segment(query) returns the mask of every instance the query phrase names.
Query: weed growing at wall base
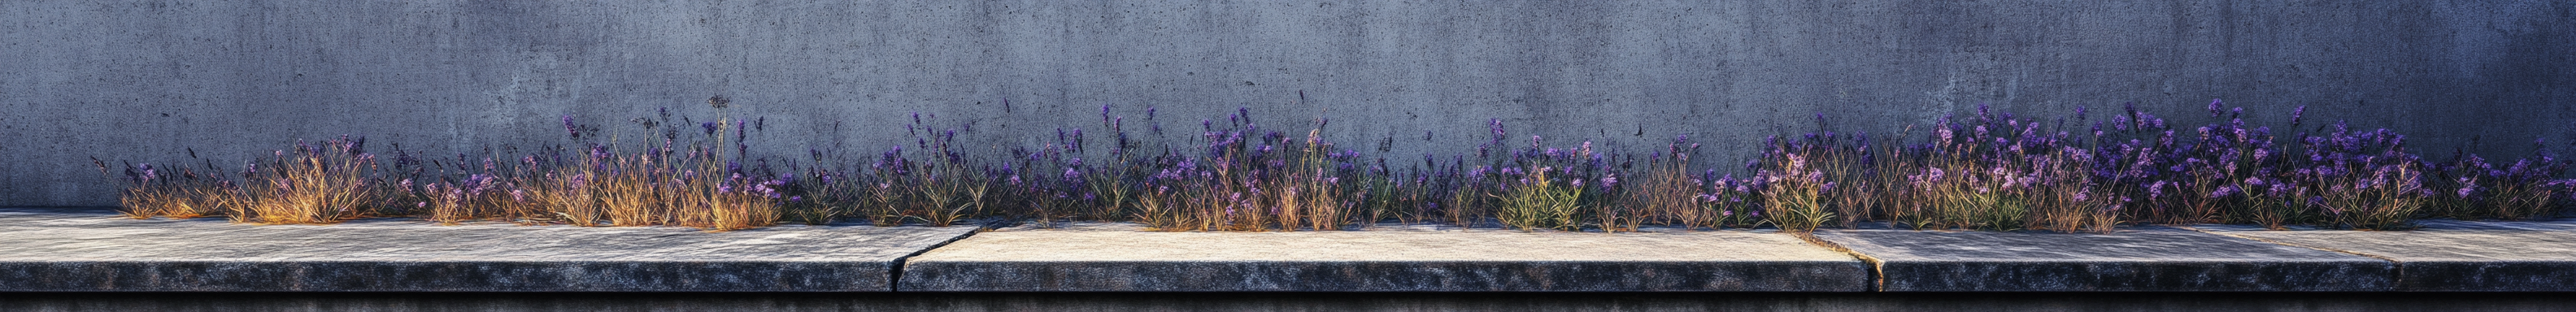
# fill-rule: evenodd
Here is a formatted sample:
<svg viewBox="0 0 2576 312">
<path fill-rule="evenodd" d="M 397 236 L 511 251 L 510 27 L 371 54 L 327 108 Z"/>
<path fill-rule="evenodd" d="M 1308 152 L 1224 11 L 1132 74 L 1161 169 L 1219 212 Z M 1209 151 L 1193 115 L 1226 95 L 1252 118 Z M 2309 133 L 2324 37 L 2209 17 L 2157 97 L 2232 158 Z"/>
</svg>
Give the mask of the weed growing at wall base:
<svg viewBox="0 0 2576 312">
<path fill-rule="evenodd" d="M 1049 224 L 1075 220 L 1135 221 L 1163 231 L 1339 230 L 1391 220 L 1538 230 L 1627 231 L 1650 225 L 1704 228 L 1772 226 L 1797 232 L 1883 221 L 1903 228 L 2105 232 L 2120 224 L 2244 223 L 2278 229 L 2293 225 L 2362 230 L 2402 230 L 2421 218 L 2521 219 L 2563 214 L 2576 183 L 2562 178 L 2569 165 L 2536 141 L 2537 152 L 2505 164 L 2460 151 L 2442 161 L 2425 160 L 2406 146 L 2406 137 L 2387 130 L 2358 130 L 2345 124 L 2305 125 L 2304 108 L 2292 112 L 2281 132 L 2212 100 L 2205 125 L 2179 125 L 2131 106 L 2100 120 L 2082 110 L 2048 121 L 1986 109 L 1885 133 L 1837 132 L 1818 114 L 1817 133 L 1767 139 L 1759 156 L 1738 168 L 1706 168 L 1693 158 L 1699 147 L 1684 137 L 1644 154 L 1596 149 L 1591 142 L 1551 146 L 1545 137 L 1531 136 L 1523 146 L 1495 119 L 1473 154 L 1420 155 L 1420 163 L 1352 150 L 1325 139 L 1333 124 L 1322 117 L 1280 128 L 1261 124 L 1248 109 L 1199 121 L 1199 129 L 1166 125 L 1147 107 L 1137 131 L 1111 106 L 1101 106 L 1099 125 L 1054 129 L 1053 140 L 1030 146 L 990 148 L 959 145 L 960 137 L 1018 138 L 1022 133 L 978 134 L 969 122 L 943 127 L 937 115 L 913 114 L 901 128 L 910 138 L 864 158 L 817 147 L 801 158 L 750 153 L 767 126 L 765 118 L 722 117 L 702 122 L 661 110 L 620 131 L 564 115 L 567 145 L 536 151 L 430 156 L 399 148 L 381 163 L 362 137 L 344 137 L 282 150 L 230 169 L 203 158 L 182 166 L 92 161 L 102 174 L 127 185 L 120 198 L 134 218 L 223 216 L 244 224 L 327 223 L 372 216 L 414 216 L 441 223 L 500 222 L 586 226 L 679 226 L 718 230 L 746 229 L 787 221 L 820 224 L 852 219 L 876 224 L 945 226 L 976 218 Z M 1169 129 L 1189 140 L 1157 140 Z M 731 101 L 709 100 L 719 110 Z"/>
</svg>

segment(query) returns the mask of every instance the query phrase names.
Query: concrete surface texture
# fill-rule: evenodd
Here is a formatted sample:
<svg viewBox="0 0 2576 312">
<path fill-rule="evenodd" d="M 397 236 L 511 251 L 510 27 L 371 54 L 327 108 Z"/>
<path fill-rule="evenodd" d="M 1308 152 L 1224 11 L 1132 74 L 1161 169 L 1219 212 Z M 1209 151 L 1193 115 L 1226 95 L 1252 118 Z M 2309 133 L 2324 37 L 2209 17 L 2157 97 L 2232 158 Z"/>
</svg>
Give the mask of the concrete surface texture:
<svg viewBox="0 0 2576 312">
<path fill-rule="evenodd" d="M 586 227 L 483 224 L 440 226 L 409 219 L 373 219 L 334 225 L 251 226 L 212 220 L 130 220 L 99 209 L 0 208 L 0 310 L 12 310 L 10 292 L 765 292 L 929 292 L 1030 292 L 1240 292 L 1264 292 L 1382 292 L 1577 291 L 1629 297 L 1645 292 L 1728 292 L 1726 299 L 1766 290 L 1808 293 L 1861 292 L 2185 291 L 2190 292 L 2352 291 L 2568 291 L 2570 249 L 2564 238 L 2576 222 L 2427 222 L 2427 230 L 2409 232 L 2263 231 L 2231 226 L 2140 227 L 2107 234 L 1960 232 L 1893 230 L 1827 230 L 1815 234 L 1846 253 L 1771 231 L 1651 231 L 1640 233 L 1584 233 L 1463 230 L 1448 226 L 1386 226 L 1331 232 L 1144 232 L 1136 225 L 1088 223 L 1054 229 L 1011 228 L 979 233 L 971 227 L 786 226 L 718 233 L 661 227 Z M 1003 304 L 1011 294 L 949 299 L 962 304 Z M 317 303 L 370 305 L 369 301 L 312 297 Z M 1217 301 L 1127 302 L 1118 304 L 1229 304 Z M 1895 297 L 1834 299 L 1876 302 Z M 1375 297 L 1384 300 L 1415 300 L 1433 297 Z"/>
<path fill-rule="evenodd" d="M 1736 231 L 1628 233 L 1622 234 L 1378 228 L 1361 231 L 1288 232 L 1141 232 L 1131 227 L 1099 226 L 1084 228 L 984 232 L 906 260 L 899 291 L 1866 291 L 1867 268 L 1852 256 L 1812 245 L 1785 234 Z"/>
<path fill-rule="evenodd" d="M 2568 234 L 2576 229 L 2576 221 L 2565 220 L 2550 222 L 2470 222 L 2437 220 L 2424 222 L 2425 228 L 2415 231 L 2394 232 L 2321 230 L 2267 231 L 2258 227 L 2217 225 L 2195 226 L 2191 228 L 2218 234 L 2379 258 L 2395 262 L 2398 267 L 2397 287 L 2401 290 L 2426 291 L 2576 291 L 2576 237 Z"/>
<path fill-rule="evenodd" d="M 254 295 L 215 293 L 0 293 L 0 308 L 12 311 L 326 311 L 330 312 L 421 311 L 1074 311 L 1158 312 L 1163 311 L 1458 311 L 1481 312 L 1510 311 L 2140 311 L 2564 311 L 2576 296 L 2524 293 L 2288 293 L 2266 292 L 2226 293 L 2161 292 L 2140 293 L 1996 292 L 1970 293 L 1531 293 L 1527 292 L 1413 293 L 1054 293 L 270 293 Z"/>
<path fill-rule="evenodd" d="M 2308 106 L 2309 119 L 2399 129 L 2425 149 L 2444 150 L 2481 135 L 2492 154 L 2518 154 L 2531 137 L 2565 138 L 2576 111 L 2576 4 L 2554 1 L 2396 1 L 2368 2 L 2184 1 L 2125 2 L 2055 1 L 1914 2 L 1773 0 L 1708 2 L 998 1 L 362 1 L 306 0 L 233 2 L 31 0 L 0 4 L 0 118 L 0 205 L 112 205 L 113 188 L 87 166 L 89 156 L 157 163 L 198 163 L 189 152 L 231 166 L 302 140 L 356 133 L 431 155 L 505 153 L 568 143 L 557 119 L 566 114 L 632 141 L 645 135 L 632 120 L 665 107 L 692 119 L 768 118 L 753 144 L 766 153 L 801 157 L 808 148 L 865 155 L 908 141 L 899 126 L 919 111 L 944 128 L 973 124 L 973 146 L 1035 145 L 1059 127 L 1086 128 L 1099 141 L 1098 107 L 1110 103 L 1140 138 L 1182 140 L 1196 134 L 1194 122 L 1246 108 L 1271 129 L 1306 130 L 1319 118 L 1334 119 L 1325 133 L 1349 147 L 1399 160 L 1473 152 L 1488 119 L 1502 119 L 1516 137 L 1542 134 L 1555 146 L 1588 141 L 1640 153 L 1683 133 L 1712 144 L 1710 163 L 1739 162 L 1763 136 L 1816 130 L 1813 114 L 1831 115 L 1834 130 L 1885 133 L 1984 104 L 2054 118 L 2082 105 L 2101 113 L 2129 101 L 2179 122 L 2205 122 L 2197 109 L 2214 97 L 2249 108 L 2257 122 L 2279 123 L 2294 106 Z M 1147 133 L 1143 113 L 1150 106 L 1168 132 Z M 715 95 L 731 99 L 728 109 L 704 104 Z"/>
<path fill-rule="evenodd" d="M 2166 227 L 2139 227 L 2106 234 L 2023 232 L 1958 232 L 1898 230 L 1823 230 L 1815 236 L 1866 256 L 1879 268 L 1880 291 L 2391 291 L 2394 266 L 2386 261 L 2367 257 L 2257 241 Z"/>
<path fill-rule="evenodd" d="M 249 226 L 205 218 L 185 220 L 130 220 L 102 210 L 0 210 L 0 257 L 0 291 L 559 291 L 890 291 L 897 260 L 971 233 L 976 228 L 834 226 L 826 227 L 786 226 L 718 233 L 663 227 L 534 227 L 499 224 L 436 226 L 417 220 L 379 219 L 332 225 Z"/>
</svg>

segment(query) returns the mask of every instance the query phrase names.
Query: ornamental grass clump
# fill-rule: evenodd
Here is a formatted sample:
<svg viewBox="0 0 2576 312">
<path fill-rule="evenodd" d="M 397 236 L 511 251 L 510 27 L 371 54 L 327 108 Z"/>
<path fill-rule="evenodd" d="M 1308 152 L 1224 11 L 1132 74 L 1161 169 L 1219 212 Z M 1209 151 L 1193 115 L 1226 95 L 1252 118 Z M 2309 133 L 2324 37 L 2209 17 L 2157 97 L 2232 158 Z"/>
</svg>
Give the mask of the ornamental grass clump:
<svg viewBox="0 0 2576 312">
<path fill-rule="evenodd" d="M 409 199 L 413 212 L 442 225 L 481 220 L 535 225 L 562 224 L 581 226 L 681 226 L 720 231 L 773 225 L 780 217 L 779 207 L 786 204 L 779 190 L 793 175 L 772 176 L 765 167 L 744 168 L 742 161 L 751 124 L 731 118 L 702 123 L 701 139 L 682 147 L 676 140 L 679 130 L 657 128 L 665 122 L 642 122 L 648 132 L 661 129 L 664 141 L 644 140 L 643 153 L 618 154 L 613 143 L 579 141 L 586 128 L 566 116 L 565 125 L 572 138 L 587 146 L 579 150 L 551 149 L 520 156 L 509 162 L 501 155 L 476 158 L 461 154 L 452 159 L 425 162 L 400 151 L 395 165 L 403 174 L 395 197 Z"/>
<path fill-rule="evenodd" d="M 135 219 L 147 219 L 157 217 L 185 219 L 214 215 L 224 215 L 224 208 L 245 207 L 238 184 L 215 173 L 219 172 L 209 160 L 204 168 L 179 168 L 176 174 L 164 173 L 150 164 L 123 164 L 120 181 L 128 186 L 120 192 L 121 215 Z M 93 163 L 104 176 L 112 176 L 105 162 L 93 158 Z"/>
<path fill-rule="evenodd" d="M 1912 199 L 1889 209 L 1904 210 L 1889 219 L 1916 229 L 1959 228 L 1994 230 L 2039 230 L 2105 232 L 2121 220 L 2114 196 L 2099 190 L 2116 187 L 2116 182 L 2097 176 L 2090 166 L 2096 164 L 2095 152 L 2079 146 L 2067 132 L 2048 132 L 2039 121 L 2013 118 L 2010 114 L 1994 115 L 1980 107 L 1978 114 L 1960 123 L 1946 118 L 1933 125 L 1932 141 L 1897 151 L 1899 163 L 1888 167 L 1907 172 L 1902 185 L 1911 189 Z"/>
<path fill-rule="evenodd" d="M 1762 168 L 1756 175 L 1760 180 L 1765 209 L 1769 216 L 1768 222 L 1788 231 L 1810 231 L 1836 221 L 1835 212 L 1825 206 L 1824 194 L 1831 193 L 1838 182 L 1827 181 L 1823 171 L 1810 168 L 1803 155 L 1793 152 L 1775 153 L 1776 161 L 1763 162 L 1775 165 Z"/>
<path fill-rule="evenodd" d="M 2290 175 L 2291 180 L 2317 186 L 2308 200 L 2317 210 L 2319 218 L 2314 223 L 2322 226 L 2374 230 L 2390 230 L 2413 228 L 2412 221 L 2433 193 L 2422 186 L 2424 166 L 2415 156 L 2404 152 L 2404 136 L 2383 129 L 2362 133 L 2355 133 L 2338 124 L 2335 131 L 2324 136 L 2306 138 L 2310 159 L 2323 159 L 2306 168 L 2301 168 Z"/>
<path fill-rule="evenodd" d="M 1621 205 L 1604 209 L 1598 214 L 1601 228 L 1611 230 L 1633 230 L 1645 224 L 1665 224 L 1686 227 L 1700 227 L 1713 228 L 1730 226 L 1736 213 L 1741 212 L 1742 196 L 1711 196 L 1712 191 L 1726 189 L 1725 180 L 1719 180 L 1711 170 L 1708 174 L 1695 175 L 1690 169 L 1690 155 L 1697 151 L 1699 145 L 1688 142 L 1687 136 L 1678 136 L 1666 149 L 1650 155 L 1642 173 L 1635 178 L 1636 182 L 1617 200 Z"/>
<path fill-rule="evenodd" d="M 1264 132 L 1249 116 L 1249 110 L 1238 110 L 1221 129 L 1213 120 L 1202 120 L 1201 143 L 1188 147 L 1163 146 L 1164 153 L 1149 155 L 1133 154 L 1137 145 L 1123 129 L 1123 119 L 1108 116 L 1104 105 L 1104 127 L 1118 138 L 1109 158 L 1114 160 L 1098 179 L 1074 180 L 1080 187 L 1069 187 L 1100 210 L 1132 216 L 1160 230 L 1337 230 L 1387 217 L 1410 197 L 1397 197 L 1391 189 L 1402 187 L 1379 165 L 1361 169 L 1356 151 L 1342 150 L 1322 137 L 1330 120 L 1318 118 L 1303 138 L 1291 138 L 1277 131 Z"/>
<path fill-rule="evenodd" d="M 1492 188 L 1490 196 L 1498 204 L 1494 216 L 1505 225 L 1526 230 L 1541 229 L 1578 230 L 1587 223 L 1584 218 L 1589 216 L 1605 226 L 1599 229 L 1610 231 L 1634 230 L 1620 227 L 1618 219 L 1624 211 L 1642 209 L 1615 202 L 1621 190 L 1618 171 L 1604 154 L 1594 150 L 1591 142 L 1584 142 L 1572 149 L 1544 148 L 1542 136 L 1532 136 L 1529 147 L 1510 154 L 1507 159 L 1490 167 L 1480 166 L 1472 173 L 1493 175 L 1488 180 L 1502 182 Z"/>
<path fill-rule="evenodd" d="M 1578 180 L 1571 182 L 1558 181 L 1548 176 L 1553 167 L 1534 167 L 1527 169 L 1529 173 L 1515 183 L 1508 185 L 1505 193 L 1496 195 L 1501 204 L 1496 214 L 1503 224 L 1524 230 L 1545 229 L 1573 229 L 1581 225 L 1576 218 L 1582 208 L 1578 203 L 1584 194 Z M 1516 167 L 1506 170 L 1521 170 Z"/>
<path fill-rule="evenodd" d="M 213 173 L 223 171 L 208 160 L 202 168 L 180 168 L 175 175 L 147 164 L 125 166 L 123 180 L 128 186 L 120 200 L 125 216 L 137 219 L 159 217 L 182 219 L 221 214 L 235 222 L 268 224 L 333 223 L 377 214 L 381 206 L 382 185 L 374 171 L 378 167 L 373 155 L 364 152 L 364 138 L 343 137 L 316 145 L 299 141 L 293 151 L 277 150 L 274 157 L 245 164 L 238 181 Z M 105 162 L 92 159 L 103 174 L 108 174 Z"/>
<path fill-rule="evenodd" d="M 228 213 L 236 218 L 264 224 L 329 223 L 374 215 L 382 195 L 377 178 L 373 172 L 377 167 L 374 156 L 364 152 L 365 138 L 343 137 L 314 146 L 299 141 L 294 151 L 279 151 L 267 162 L 264 171 L 258 166 L 246 166 L 247 177 L 241 189 L 245 199 L 241 210 Z"/>
<path fill-rule="evenodd" d="M 2470 220 L 2486 219 L 2521 220 L 2548 217 L 2558 214 L 2563 206 L 2557 199 L 2564 196 L 2570 182 L 2551 180 L 2566 173 L 2569 165 L 2546 153 L 2547 145 L 2536 139 L 2533 143 L 2534 154 L 2507 165 L 2493 164 L 2476 155 L 2456 152 L 2450 161 L 2426 164 L 2426 181 L 2432 198 L 2426 200 L 2428 213 L 2437 217 Z"/>
</svg>

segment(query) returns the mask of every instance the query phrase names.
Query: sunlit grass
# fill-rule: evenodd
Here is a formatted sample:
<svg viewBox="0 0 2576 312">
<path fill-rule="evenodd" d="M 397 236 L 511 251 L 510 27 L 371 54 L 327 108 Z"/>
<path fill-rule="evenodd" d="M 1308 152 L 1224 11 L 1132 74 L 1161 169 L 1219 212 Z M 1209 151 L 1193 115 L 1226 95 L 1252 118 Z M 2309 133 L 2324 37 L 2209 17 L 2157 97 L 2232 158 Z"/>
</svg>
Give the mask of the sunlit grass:
<svg viewBox="0 0 2576 312">
<path fill-rule="evenodd" d="M 1534 230 L 1619 232 L 1650 226 L 1712 228 L 1774 227 L 1795 232 L 1878 224 L 1922 230 L 2109 232 L 2119 225 L 2225 223 L 2373 230 L 2407 229 L 2419 218 L 2530 219 L 2562 214 L 2572 182 L 2559 178 L 2569 165 L 2543 151 L 2502 166 L 2465 153 L 2447 161 L 2423 161 L 2393 131 L 2356 131 L 2342 124 L 2304 129 L 2296 111 L 2284 137 L 2213 101 L 2206 126 L 2177 126 L 2134 107 L 2098 120 L 2082 111 L 2052 121 L 1979 111 L 1874 137 L 1858 132 L 1834 132 L 1819 114 L 1816 133 L 1761 142 L 1759 154 L 1739 169 L 1707 166 L 1684 136 L 1647 155 L 1596 149 L 1590 141 L 1560 148 L 1535 135 L 1522 147 L 1496 119 L 1474 153 L 1421 155 L 1419 164 L 1336 145 L 1328 118 L 1276 130 L 1255 122 L 1249 109 L 1168 129 L 1149 107 L 1138 131 L 1106 105 L 1097 128 L 1058 128 L 1052 141 L 1021 147 L 965 147 L 959 141 L 1021 137 L 1021 133 L 979 134 L 967 123 L 942 128 L 937 116 L 915 114 L 902 130 L 913 138 L 867 158 L 818 147 L 801 159 L 753 154 L 749 143 L 767 128 L 765 119 L 724 117 L 702 122 L 664 112 L 634 120 L 637 127 L 615 132 L 565 116 L 567 147 L 435 157 L 399 149 L 381 163 L 359 137 L 296 146 L 227 170 L 210 161 L 180 169 L 125 163 L 120 174 L 96 160 L 100 172 L 127 185 L 119 200 L 130 218 L 223 216 L 247 224 L 321 224 L 375 216 L 409 216 L 443 224 L 502 222 L 536 225 L 693 227 L 715 231 L 755 228 L 784 222 L 948 226 L 975 219 L 1000 222 L 1133 221 L 1164 231 L 1322 231 L 1389 222 L 1428 222 Z M 1384 137 L 1377 144 L 1382 152 L 1398 140 Z"/>
</svg>

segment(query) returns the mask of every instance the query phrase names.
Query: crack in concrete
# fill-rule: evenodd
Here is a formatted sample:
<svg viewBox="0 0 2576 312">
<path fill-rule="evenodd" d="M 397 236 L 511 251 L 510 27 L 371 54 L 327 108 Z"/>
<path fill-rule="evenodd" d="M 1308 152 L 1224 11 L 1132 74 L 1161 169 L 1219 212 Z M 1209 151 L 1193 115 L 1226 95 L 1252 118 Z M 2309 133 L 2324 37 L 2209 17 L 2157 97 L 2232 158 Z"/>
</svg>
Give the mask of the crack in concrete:
<svg viewBox="0 0 2576 312">
<path fill-rule="evenodd" d="M 1857 252 L 1841 245 L 1818 237 L 1810 233 L 1791 233 L 1790 235 L 1813 245 L 1852 256 L 1868 265 L 1870 269 L 1865 271 L 1869 274 L 1866 278 L 1870 280 L 1869 287 L 1865 292 L 1884 292 L 1886 280 L 1884 270 L 1884 261 L 1868 255 Z"/>
<path fill-rule="evenodd" d="M 889 265 L 888 270 L 889 274 L 888 287 L 888 292 L 901 292 L 901 282 L 906 263 L 913 257 L 918 256 L 929 251 L 938 249 L 951 243 L 965 239 L 979 233 L 993 230 L 991 226 L 979 225 L 976 231 L 968 231 L 945 240 L 896 258 Z"/>
</svg>

